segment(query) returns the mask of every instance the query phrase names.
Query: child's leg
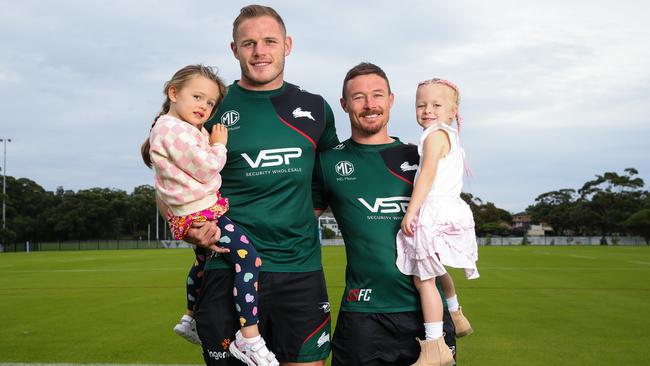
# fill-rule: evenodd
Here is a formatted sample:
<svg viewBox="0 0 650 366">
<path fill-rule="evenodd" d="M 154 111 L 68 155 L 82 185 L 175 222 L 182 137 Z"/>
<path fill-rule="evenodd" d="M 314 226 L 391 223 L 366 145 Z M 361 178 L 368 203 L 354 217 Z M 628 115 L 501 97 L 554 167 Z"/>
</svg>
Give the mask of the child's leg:
<svg viewBox="0 0 650 366">
<path fill-rule="evenodd" d="M 442 287 L 443 292 L 446 298 L 449 298 L 456 295 L 455 287 L 454 284 L 453 280 L 449 274 L 450 273 L 445 273 L 444 275 L 437 277 L 437 279 L 440 283 Z"/>
<path fill-rule="evenodd" d="M 459 307 L 458 297 L 457 296 L 454 283 L 452 278 L 447 272 L 443 275 L 436 278 L 440 283 L 447 303 L 448 309 L 451 313 L 452 312 L 458 311 Z"/>
<path fill-rule="evenodd" d="M 207 249 L 196 246 L 194 247 L 195 257 L 195 261 L 189 271 L 186 284 L 187 300 L 187 315 L 193 317 L 193 315 L 202 284 L 204 267 L 206 258 Z"/>
<path fill-rule="evenodd" d="M 257 326 L 258 320 L 257 314 L 258 294 L 257 288 L 258 284 L 259 270 L 261 266 L 261 261 L 255 248 L 249 241 L 246 235 L 229 219 L 225 216 L 222 216 L 218 219 L 217 224 L 221 231 L 221 236 L 218 245 L 231 249 L 229 253 L 221 254 L 234 266 L 235 274 L 233 291 L 235 306 L 240 316 L 240 321 L 242 328 L 242 333 L 245 338 L 251 338 L 259 336 L 259 331 Z"/>
<path fill-rule="evenodd" d="M 443 314 L 443 307 L 441 298 L 435 283 L 435 279 L 421 280 L 415 276 L 413 278 L 415 286 L 419 293 L 423 314 L 426 337 L 427 340 L 438 338 L 442 336 Z"/>
<path fill-rule="evenodd" d="M 470 334 L 473 332 L 473 328 L 464 314 L 461 309 L 453 281 L 450 275 L 447 272 L 445 275 L 438 277 L 444 294 L 446 298 L 447 307 L 448 309 L 456 329 L 456 337 L 459 338 Z"/>
<path fill-rule="evenodd" d="M 174 332 L 190 342 L 197 344 L 201 344 L 196 328 L 196 324 L 194 318 L 194 313 L 196 302 L 198 298 L 202 284 L 204 266 L 206 258 L 205 254 L 207 251 L 199 247 L 194 248 L 195 254 L 195 261 L 189 271 L 186 283 L 187 309 L 186 314 L 182 316 L 180 322 L 174 326 Z"/>
<path fill-rule="evenodd" d="M 448 347 L 445 343 L 443 335 L 443 307 L 441 298 L 437 288 L 435 278 L 429 279 L 424 281 L 414 276 L 414 284 L 419 292 L 422 306 L 426 339 L 419 342 L 421 349 L 420 356 L 412 366 L 420 366 L 439 365 L 450 366 L 454 363 L 453 355 Z"/>
</svg>

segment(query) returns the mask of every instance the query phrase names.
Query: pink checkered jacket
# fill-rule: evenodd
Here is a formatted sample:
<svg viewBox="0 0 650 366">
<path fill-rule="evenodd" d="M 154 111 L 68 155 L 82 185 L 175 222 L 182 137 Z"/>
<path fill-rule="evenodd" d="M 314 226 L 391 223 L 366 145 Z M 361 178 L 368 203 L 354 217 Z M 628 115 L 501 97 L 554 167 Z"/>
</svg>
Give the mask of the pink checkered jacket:
<svg viewBox="0 0 650 366">
<path fill-rule="evenodd" d="M 205 128 L 199 129 L 189 123 L 168 115 L 163 115 L 157 120 L 150 133 L 150 154 L 155 174 L 154 183 L 158 196 L 171 210 L 175 216 L 183 216 L 209 208 L 217 201 L 217 193 L 221 185 L 221 177 L 219 173 L 225 165 L 227 149 L 223 144 L 209 145 L 209 133 Z"/>
</svg>

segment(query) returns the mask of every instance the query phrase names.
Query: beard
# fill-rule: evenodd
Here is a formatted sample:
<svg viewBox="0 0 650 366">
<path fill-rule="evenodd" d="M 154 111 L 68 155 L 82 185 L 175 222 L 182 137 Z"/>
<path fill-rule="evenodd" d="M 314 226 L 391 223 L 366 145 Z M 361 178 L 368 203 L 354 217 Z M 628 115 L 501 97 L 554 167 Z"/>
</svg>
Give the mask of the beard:
<svg viewBox="0 0 650 366">
<path fill-rule="evenodd" d="M 277 64 L 271 64 L 270 66 L 272 69 L 262 73 L 254 73 L 252 70 L 252 66 L 249 70 L 249 65 L 245 64 L 241 64 L 240 66 L 242 78 L 246 80 L 250 85 L 259 86 L 263 86 L 268 84 L 278 79 L 282 75 L 284 68 L 284 59 L 279 60 Z"/>
<path fill-rule="evenodd" d="M 361 122 L 360 119 L 352 119 L 351 128 L 358 132 L 363 134 L 369 136 L 376 134 L 382 130 L 386 126 L 388 122 L 388 116 L 384 114 L 381 110 L 374 110 L 370 111 L 364 112 L 359 117 L 363 117 L 367 115 L 376 114 L 380 115 L 382 118 L 372 124 L 366 123 Z"/>
</svg>

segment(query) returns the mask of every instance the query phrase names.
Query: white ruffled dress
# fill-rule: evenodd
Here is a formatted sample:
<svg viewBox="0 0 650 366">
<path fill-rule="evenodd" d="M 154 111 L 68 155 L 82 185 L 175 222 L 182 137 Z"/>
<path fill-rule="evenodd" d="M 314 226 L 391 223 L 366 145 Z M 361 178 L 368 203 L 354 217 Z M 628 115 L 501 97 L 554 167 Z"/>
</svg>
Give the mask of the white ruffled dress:
<svg viewBox="0 0 650 366">
<path fill-rule="evenodd" d="M 400 230 L 396 236 L 397 256 L 396 265 L 403 274 L 417 276 L 424 280 L 446 274 L 445 266 L 465 269 L 465 274 L 468 279 L 474 279 L 480 277 L 476 265 L 478 254 L 473 216 L 469 206 L 460 196 L 463 182 L 464 158 L 464 151 L 460 145 L 457 130 L 445 124 L 440 123 L 431 126 L 424 130 L 418 146 L 418 153 L 422 158 L 424 141 L 429 134 L 438 130 L 444 130 L 448 135 L 451 147 L 449 153 L 440 160 L 432 187 L 419 211 L 413 236 L 407 236 Z M 416 183 L 420 172 L 419 167 L 416 176 Z"/>
</svg>

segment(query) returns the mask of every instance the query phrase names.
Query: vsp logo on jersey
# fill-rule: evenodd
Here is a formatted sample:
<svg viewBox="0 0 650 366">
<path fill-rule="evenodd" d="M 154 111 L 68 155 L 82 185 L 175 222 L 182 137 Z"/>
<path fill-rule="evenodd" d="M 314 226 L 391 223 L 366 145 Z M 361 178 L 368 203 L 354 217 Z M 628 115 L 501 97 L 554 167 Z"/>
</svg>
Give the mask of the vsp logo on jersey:
<svg viewBox="0 0 650 366">
<path fill-rule="evenodd" d="M 239 121 L 240 117 L 239 113 L 234 110 L 230 110 L 223 113 L 220 119 L 221 123 L 227 127 L 230 127 L 234 125 Z"/>
<path fill-rule="evenodd" d="M 284 148 L 263 150 L 262 149 L 254 160 L 246 153 L 242 153 L 241 155 L 252 168 L 266 167 L 270 167 L 284 165 L 290 165 L 290 159 L 297 158 L 302 155 L 302 149 L 295 147 L 290 148 Z"/>
<path fill-rule="evenodd" d="M 354 166 L 351 162 L 347 161 L 340 161 L 335 165 L 335 169 L 336 173 L 342 176 L 347 176 L 351 175 L 354 171 Z"/>
<path fill-rule="evenodd" d="M 350 289 L 346 298 L 346 301 L 351 302 L 361 302 L 359 301 L 367 302 L 371 300 L 370 296 L 372 292 L 372 289 Z"/>
<path fill-rule="evenodd" d="M 371 213 L 379 213 L 383 214 L 394 213 L 405 213 L 407 208 L 410 201 L 409 197 L 397 196 L 399 197 L 392 197 L 376 198 L 372 204 L 362 198 L 358 198 L 358 201 L 362 203 Z"/>
</svg>

